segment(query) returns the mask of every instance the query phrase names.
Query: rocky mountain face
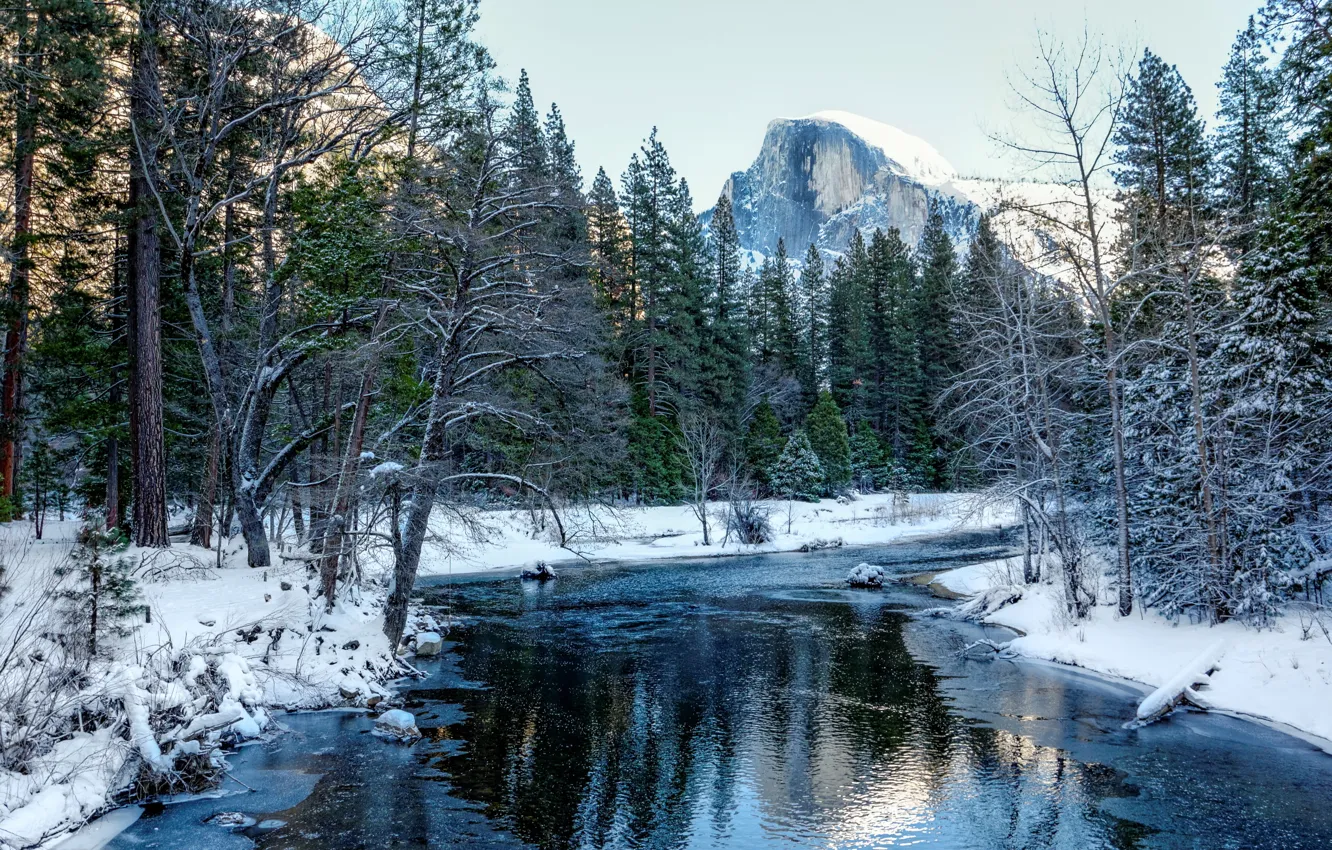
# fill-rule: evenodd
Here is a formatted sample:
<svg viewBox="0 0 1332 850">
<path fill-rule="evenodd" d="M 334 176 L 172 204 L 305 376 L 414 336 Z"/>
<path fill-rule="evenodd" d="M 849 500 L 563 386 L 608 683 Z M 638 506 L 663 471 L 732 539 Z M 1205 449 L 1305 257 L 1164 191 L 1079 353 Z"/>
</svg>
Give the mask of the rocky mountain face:
<svg viewBox="0 0 1332 850">
<path fill-rule="evenodd" d="M 959 187 L 956 171 L 929 144 L 892 127 L 847 113 L 823 112 L 804 118 L 771 121 L 757 158 L 747 171 L 733 173 L 722 190 L 732 201 L 742 247 L 766 255 L 774 252 L 779 238 L 784 239 L 789 254 L 798 258 L 811 241 L 830 254 L 844 251 L 857 229 L 867 236 L 877 228 L 898 227 L 908 244 L 916 244 L 921 236 L 932 200 L 940 204 L 951 236 L 963 246 L 974 229 L 981 208 Z"/>
</svg>

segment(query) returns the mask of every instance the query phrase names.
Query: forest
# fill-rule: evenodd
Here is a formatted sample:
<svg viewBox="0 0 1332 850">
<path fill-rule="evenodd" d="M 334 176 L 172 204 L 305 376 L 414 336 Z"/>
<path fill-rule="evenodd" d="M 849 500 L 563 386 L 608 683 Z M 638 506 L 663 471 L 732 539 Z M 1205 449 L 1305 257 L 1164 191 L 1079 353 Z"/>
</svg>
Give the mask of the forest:
<svg viewBox="0 0 1332 850">
<path fill-rule="evenodd" d="M 1329 539 L 1332 223 L 1332 6 L 1320 0 L 1270 0 L 1238 35 L 1220 79 L 1220 113 L 1205 117 L 1169 57 L 1044 38 L 1014 87 L 1038 134 L 998 141 L 1063 191 L 1038 202 L 1019 191 L 977 217 L 967 244 L 955 244 L 935 209 L 917 245 L 894 229 L 856 235 L 845 254 L 786 244 L 757 261 L 741 249 L 728 196 L 702 217 L 654 128 L 619 176 L 582 174 L 558 106 L 538 107 L 527 75 L 505 82 L 475 35 L 476 0 L 406 0 L 368 8 L 320 0 L 150 0 L 128 5 L 80 0 L 20 0 L 3 14 L 4 366 L 0 406 L 0 519 L 34 524 L 80 516 L 105 545 L 218 547 L 239 536 L 250 567 L 267 568 L 290 545 L 304 552 L 326 606 L 363 579 L 350 554 L 370 546 L 392 551 L 385 632 L 396 642 L 433 514 L 523 506 L 558 517 L 565 506 L 689 504 L 749 543 L 765 538 L 754 499 L 814 500 L 857 492 L 969 491 L 1018 507 L 1029 582 L 1056 576 L 1073 617 L 1087 613 L 1107 564 L 1122 615 L 1140 606 L 1192 621 L 1266 623 L 1291 599 L 1319 601 L 1332 564 Z M 83 594 L 109 593 L 89 572 Z"/>
</svg>

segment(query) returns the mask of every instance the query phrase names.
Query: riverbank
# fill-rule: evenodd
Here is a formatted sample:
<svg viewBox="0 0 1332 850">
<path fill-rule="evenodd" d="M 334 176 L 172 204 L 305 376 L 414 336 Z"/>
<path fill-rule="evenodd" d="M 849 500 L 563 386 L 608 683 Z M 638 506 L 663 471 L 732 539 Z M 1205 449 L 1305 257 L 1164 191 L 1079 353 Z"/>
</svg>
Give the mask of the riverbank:
<svg viewBox="0 0 1332 850">
<path fill-rule="evenodd" d="M 118 795 L 136 784 L 150 794 L 190 790 L 207 784 L 225 767 L 220 748 L 264 733 L 273 711 L 360 704 L 389 693 L 384 683 L 400 674 L 381 631 L 380 599 L 372 592 L 342 599 L 330 614 L 313 595 L 303 562 L 281 562 L 266 571 L 246 568 L 243 548 L 230 546 L 219 552 L 179 544 L 167 550 L 127 550 L 107 557 L 123 562 L 136 590 L 122 617 L 115 617 L 113 599 L 102 598 L 97 654 L 89 656 L 86 647 L 91 597 L 74 560 L 79 523 L 50 521 L 40 542 L 25 522 L 0 526 L 0 559 L 9 588 L 0 609 L 0 701 L 5 763 L 0 768 L 0 849 L 48 845 L 107 808 Z M 151 776 L 140 768 L 147 763 L 158 769 Z"/>
<path fill-rule="evenodd" d="M 1007 648 L 1019 656 L 1079 667 L 1097 673 L 1160 688 L 1205 649 L 1221 640 L 1224 648 L 1219 668 L 1199 695 L 1211 708 L 1301 733 L 1332 754 L 1332 638 L 1324 628 L 1332 629 L 1332 618 L 1291 611 L 1276 619 L 1270 628 L 1258 629 L 1236 622 L 1209 625 L 1172 622 L 1153 612 L 1136 611 L 1129 617 L 1119 617 L 1116 606 L 1100 603 L 1082 622 L 1069 622 L 1053 585 L 1023 586 L 1021 599 L 986 616 L 982 621 L 1019 631 Z M 955 597 L 972 598 L 992 588 L 1020 585 L 1020 563 L 1011 560 L 988 562 L 935 574 L 930 585 Z"/>
<path fill-rule="evenodd" d="M 892 494 L 869 494 L 850 501 L 793 502 L 770 500 L 756 503 L 768 512 L 773 538 L 764 544 L 748 545 L 725 537 L 724 503 L 709 504 L 710 545 L 705 545 L 701 523 L 689 506 L 610 507 L 601 505 L 568 509 L 561 513 L 565 543 L 560 542 L 559 528 L 549 515 L 513 510 L 476 512 L 435 518 L 421 558 L 420 576 L 433 576 L 529 567 L 540 563 L 605 562 L 729 556 L 803 551 L 840 546 L 882 545 L 915 536 L 994 527 L 1012 522 L 1009 510 L 980 505 L 968 494 L 913 494 L 905 500 Z M 386 570 L 392 553 L 380 548 L 365 557 L 373 569 Z"/>
</svg>

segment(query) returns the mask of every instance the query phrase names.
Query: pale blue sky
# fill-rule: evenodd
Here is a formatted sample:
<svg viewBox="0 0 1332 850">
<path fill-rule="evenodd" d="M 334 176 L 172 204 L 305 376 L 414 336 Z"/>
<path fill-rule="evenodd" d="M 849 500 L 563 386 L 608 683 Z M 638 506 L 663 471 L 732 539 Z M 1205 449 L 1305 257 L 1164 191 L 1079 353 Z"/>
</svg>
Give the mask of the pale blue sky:
<svg viewBox="0 0 1332 850">
<path fill-rule="evenodd" d="M 1073 38 L 1086 27 L 1138 52 L 1146 45 L 1179 67 L 1210 123 L 1216 105 L 1215 84 L 1234 37 L 1261 0 L 967 0 L 497 0 L 482 0 L 480 34 L 509 80 L 527 67 L 541 111 L 553 100 L 559 102 L 589 183 L 599 164 L 617 181 L 631 154 L 655 124 L 678 170 L 688 179 L 699 208 L 710 206 L 727 175 L 751 164 L 769 120 L 831 109 L 849 110 L 893 125 L 930 141 L 965 175 L 1004 176 L 1012 170 L 986 135 L 1010 122 L 1007 72 L 1029 55 L 1037 28 Z"/>
</svg>

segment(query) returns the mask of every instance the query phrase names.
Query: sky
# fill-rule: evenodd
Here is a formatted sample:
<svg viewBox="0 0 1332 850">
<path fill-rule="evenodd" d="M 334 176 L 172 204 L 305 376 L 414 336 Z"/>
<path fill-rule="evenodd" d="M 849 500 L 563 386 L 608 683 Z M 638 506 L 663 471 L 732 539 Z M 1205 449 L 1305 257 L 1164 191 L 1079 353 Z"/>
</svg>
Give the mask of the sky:
<svg viewBox="0 0 1332 850">
<path fill-rule="evenodd" d="M 749 167 L 773 118 L 802 116 L 826 109 L 846 110 L 899 127 L 932 143 L 965 176 L 1012 177 L 1019 168 L 990 137 L 1015 130 L 1010 82 L 1016 69 L 1030 61 L 1037 31 L 1072 40 L 1086 30 L 1137 56 L 1145 46 L 1180 68 L 1209 124 L 1217 106 L 1215 84 L 1234 38 L 1263 0 L 914 0 L 481 0 L 480 40 L 491 50 L 501 74 L 512 81 L 526 68 L 539 109 L 558 101 L 588 184 L 600 165 L 616 180 L 654 125 L 677 170 L 688 180 L 698 208 L 711 206 L 729 173 Z"/>
</svg>

